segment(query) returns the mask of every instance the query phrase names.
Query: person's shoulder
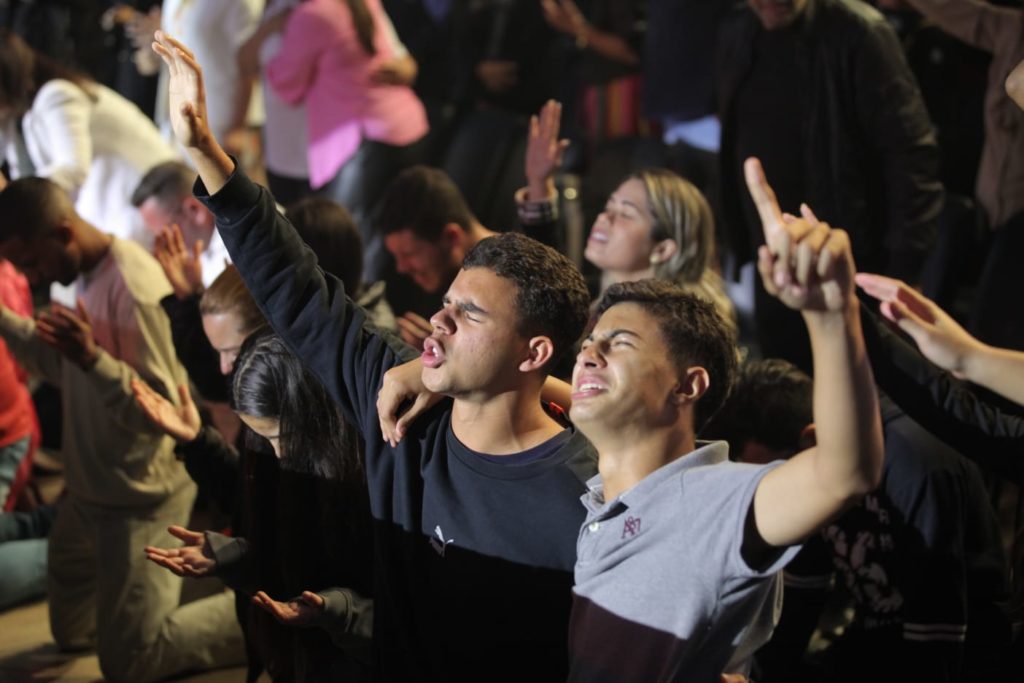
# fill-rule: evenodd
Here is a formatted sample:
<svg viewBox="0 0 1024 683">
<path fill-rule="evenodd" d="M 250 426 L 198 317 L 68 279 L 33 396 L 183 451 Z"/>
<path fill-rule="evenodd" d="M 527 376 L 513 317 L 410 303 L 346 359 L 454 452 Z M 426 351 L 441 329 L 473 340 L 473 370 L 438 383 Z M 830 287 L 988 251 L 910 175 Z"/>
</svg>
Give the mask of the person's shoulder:
<svg viewBox="0 0 1024 683">
<path fill-rule="evenodd" d="M 137 305 L 160 307 L 160 299 L 173 292 L 162 269 L 156 259 L 135 241 L 122 239 L 115 237 L 111 245 L 111 254 L 116 264 L 120 279 L 131 300 Z"/>
<path fill-rule="evenodd" d="M 74 103 L 88 104 L 90 100 L 88 93 L 77 84 L 65 79 L 55 78 L 46 82 L 38 91 L 33 101 L 32 108 L 37 109 Z"/>
</svg>

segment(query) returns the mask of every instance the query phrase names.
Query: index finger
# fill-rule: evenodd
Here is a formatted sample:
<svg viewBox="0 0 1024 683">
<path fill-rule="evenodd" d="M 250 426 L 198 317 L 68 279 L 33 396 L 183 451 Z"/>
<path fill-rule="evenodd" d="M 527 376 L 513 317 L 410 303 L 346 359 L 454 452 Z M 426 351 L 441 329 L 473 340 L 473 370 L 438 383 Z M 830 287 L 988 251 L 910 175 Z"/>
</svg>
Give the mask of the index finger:
<svg viewBox="0 0 1024 683">
<path fill-rule="evenodd" d="M 768 183 L 759 159 L 750 156 L 744 163 L 744 171 L 746 183 L 762 223 L 766 241 L 770 246 L 783 228 L 784 220 L 775 193 Z"/>
</svg>

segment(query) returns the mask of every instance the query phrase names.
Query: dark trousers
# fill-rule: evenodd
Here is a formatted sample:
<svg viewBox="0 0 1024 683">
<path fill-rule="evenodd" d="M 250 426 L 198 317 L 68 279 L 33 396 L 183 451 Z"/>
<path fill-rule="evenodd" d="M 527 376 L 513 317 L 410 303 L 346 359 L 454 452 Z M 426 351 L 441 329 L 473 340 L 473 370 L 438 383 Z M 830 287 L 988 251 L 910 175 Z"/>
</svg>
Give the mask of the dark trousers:
<svg viewBox="0 0 1024 683">
<path fill-rule="evenodd" d="M 419 142 L 406 146 L 394 146 L 370 140 L 364 140 L 358 150 L 342 167 L 334 178 L 318 191 L 322 194 L 347 208 L 360 230 L 363 241 L 364 257 L 363 282 L 373 282 L 382 279 L 389 259 L 383 244 L 383 237 L 375 224 L 375 210 L 390 181 L 405 168 L 418 162 L 421 148 Z"/>
</svg>

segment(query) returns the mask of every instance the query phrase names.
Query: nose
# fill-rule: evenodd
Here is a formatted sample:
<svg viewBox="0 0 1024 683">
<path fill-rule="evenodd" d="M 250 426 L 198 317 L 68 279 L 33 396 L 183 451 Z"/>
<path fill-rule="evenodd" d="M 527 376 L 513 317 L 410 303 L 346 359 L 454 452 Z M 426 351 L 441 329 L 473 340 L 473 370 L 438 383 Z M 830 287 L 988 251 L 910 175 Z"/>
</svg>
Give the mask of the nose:
<svg viewBox="0 0 1024 683">
<path fill-rule="evenodd" d="M 605 365 L 603 355 L 599 347 L 599 343 L 593 342 L 582 347 L 577 355 L 576 364 L 582 367 L 597 367 Z"/>
<path fill-rule="evenodd" d="M 454 330 L 454 322 L 450 314 L 447 306 L 444 306 L 432 316 L 429 321 L 433 328 L 438 331 L 445 334 L 451 334 Z"/>
</svg>

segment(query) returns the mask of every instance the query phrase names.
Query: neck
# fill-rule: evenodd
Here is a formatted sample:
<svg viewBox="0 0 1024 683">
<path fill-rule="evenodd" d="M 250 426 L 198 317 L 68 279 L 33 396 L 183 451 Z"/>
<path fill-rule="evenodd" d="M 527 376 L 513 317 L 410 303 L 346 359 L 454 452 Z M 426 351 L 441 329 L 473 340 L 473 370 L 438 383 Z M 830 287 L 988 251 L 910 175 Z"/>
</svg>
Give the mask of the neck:
<svg viewBox="0 0 1024 683">
<path fill-rule="evenodd" d="M 599 434 L 586 433 L 599 452 L 598 468 L 602 478 L 605 500 L 610 501 L 631 488 L 658 469 L 694 451 L 696 440 L 692 430 L 676 426 L 668 429 L 656 430 L 608 430 Z"/>
<path fill-rule="evenodd" d="M 539 387 L 526 390 L 510 391 L 478 400 L 471 398 L 458 398 L 453 402 L 452 417 L 452 428 L 456 437 L 471 450 L 492 455 L 507 455 L 521 452 L 542 444 L 563 431 L 563 427 L 546 414 L 542 406 Z"/>
<path fill-rule="evenodd" d="M 654 267 L 648 267 L 644 269 L 633 271 L 621 271 L 603 270 L 601 273 L 601 290 L 602 294 L 610 285 L 622 282 L 631 282 L 654 277 Z"/>
<path fill-rule="evenodd" d="M 87 273 L 93 270 L 106 256 L 110 249 L 113 239 L 111 235 L 102 232 L 88 223 L 80 222 L 78 228 L 78 242 L 81 255 L 81 272 Z"/>
<path fill-rule="evenodd" d="M 486 238 L 491 237 L 498 234 L 484 226 L 478 221 L 474 220 L 467 231 L 466 252 L 480 241 Z"/>
</svg>

